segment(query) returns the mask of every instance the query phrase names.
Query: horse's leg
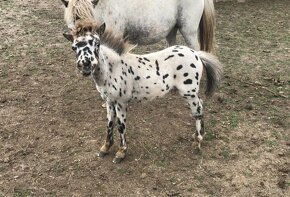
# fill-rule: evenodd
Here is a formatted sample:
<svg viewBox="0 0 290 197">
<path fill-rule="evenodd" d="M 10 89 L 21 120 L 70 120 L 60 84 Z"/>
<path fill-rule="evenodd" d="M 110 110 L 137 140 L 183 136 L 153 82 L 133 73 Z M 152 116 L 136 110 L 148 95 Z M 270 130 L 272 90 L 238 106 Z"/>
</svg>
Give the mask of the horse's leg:
<svg viewBox="0 0 290 197">
<path fill-rule="evenodd" d="M 126 138 L 126 120 L 127 104 L 117 102 L 115 105 L 116 112 L 117 118 L 117 123 L 118 129 L 120 136 L 120 146 L 117 152 L 113 161 L 113 163 L 118 163 L 122 161 L 125 158 L 127 149 Z"/>
<path fill-rule="evenodd" d="M 204 8 L 204 0 L 199 0 L 191 1 L 193 0 L 188 0 L 186 1 L 181 1 L 183 2 L 182 9 L 182 15 L 181 13 L 182 18 L 179 18 L 179 21 L 180 31 L 185 40 L 186 44 L 191 48 L 196 50 L 200 50 L 199 37 L 198 39 L 199 33 L 199 24 L 201 20 Z"/>
<path fill-rule="evenodd" d="M 200 50 L 200 47 L 198 39 L 198 27 L 194 26 L 190 26 L 190 27 L 186 25 L 181 28 L 180 27 L 180 31 L 185 40 L 186 44 L 191 48 L 196 50 Z"/>
<path fill-rule="evenodd" d="M 194 117 L 196 120 L 196 132 L 193 136 L 194 138 L 198 143 L 198 147 L 200 150 L 201 146 L 201 143 L 205 134 L 204 128 L 203 115 L 203 111 L 202 100 L 197 97 L 199 96 L 195 95 L 194 97 L 187 98 L 187 100 L 189 104 Z"/>
<path fill-rule="evenodd" d="M 109 101 L 106 102 L 107 112 L 107 117 L 108 121 L 107 128 L 107 133 L 105 142 L 101 148 L 99 153 L 98 154 L 99 157 L 103 157 L 107 154 L 108 154 L 110 148 L 113 144 L 114 143 L 113 136 L 113 129 L 115 121 L 116 115 L 116 113 L 115 108 L 113 103 Z"/>
<path fill-rule="evenodd" d="M 166 40 L 169 46 L 172 46 L 176 44 L 176 36 L 178 29 L 176 26 L 174 27 L 173 28 L 169 33 L 166 38 Z"/>
</svg>

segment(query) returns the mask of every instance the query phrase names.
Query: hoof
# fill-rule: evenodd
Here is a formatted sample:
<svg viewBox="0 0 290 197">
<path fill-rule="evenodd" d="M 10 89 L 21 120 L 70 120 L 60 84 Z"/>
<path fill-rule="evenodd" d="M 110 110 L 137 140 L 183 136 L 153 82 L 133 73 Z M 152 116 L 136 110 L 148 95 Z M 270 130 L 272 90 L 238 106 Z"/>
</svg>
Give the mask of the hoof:
<svg viewBox="0 0 290 197">
<path fill-rule="evenodd" d="M 201 142 L 194 141 L 192 144 L 192 147 L 195 148 L 199 149 L 199 150 L 203 149 L 201 147 Z"/>
<path fill-rule="evenodd" d="M 202 155 L 202 149 L 199 149 L 198 147 L 194 147 L 196 148 L 193 148 L 192 153 L 195 155 Z"/>
<path fill-rule="evenodd" d="M 201 142 L 198 142 L 198 149 L 201 150 Z"/>
<path fill-rule="evenodd" d="M 107 154 L 108 156 L 108 152 L 104 152 L 100 151 L 102 152 L 97 153 L 97 157 L 101 157 L 101 158 L 106 156 Z"/>
<path fill-rule="evenodd" d="M 113 160 L 113 163 L 117 164 L 121 162 L 124 158 L 115 157 Z"/>
</svg>

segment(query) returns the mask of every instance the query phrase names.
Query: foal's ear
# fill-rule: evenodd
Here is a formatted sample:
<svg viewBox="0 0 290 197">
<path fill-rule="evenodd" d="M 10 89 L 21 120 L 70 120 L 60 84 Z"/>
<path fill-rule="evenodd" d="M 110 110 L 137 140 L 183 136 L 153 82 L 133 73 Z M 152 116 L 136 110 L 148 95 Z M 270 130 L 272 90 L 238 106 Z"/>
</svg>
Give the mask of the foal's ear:
<svg viewBox="0 0 290 197">
<path fill-rule="evenodd" d="M 92 5 L 93 3 L 94 7 L 97 5 L 99 0 L 92 0 Z"/>
<path fill-rule="evenodd" d="M 73 35 L 70 33 L 63 33 L 63 36 L 68 40 L 72 42 L 73 42 Z"/>
<path fill-rule="evenodd" d="M 106 24 L 104 22 L 98 29 L 97 31 L 96 31 L 99 36 L 100 36 L 104 33 L 106 28 Z"/>
<path fill-rule="evenodd" d="M 67 0 L 61 0 L 62 2 L 65 6 L 66 8 L 68 5 L 69 1 Z"/>
</svg>

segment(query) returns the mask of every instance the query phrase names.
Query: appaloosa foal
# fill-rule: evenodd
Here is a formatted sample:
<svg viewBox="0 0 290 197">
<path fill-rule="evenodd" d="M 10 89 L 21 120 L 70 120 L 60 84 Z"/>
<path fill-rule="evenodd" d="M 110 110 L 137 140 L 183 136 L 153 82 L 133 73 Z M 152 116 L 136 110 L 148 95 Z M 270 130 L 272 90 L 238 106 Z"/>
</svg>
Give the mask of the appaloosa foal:
<svg viewBox="0 0 290 197">
<path fill-rule="evenodd" d="M 199 148 L 204 135 L 203 124 L 203 111 L 202 102 L 198 95 L 201 77 L 204 67 L 207 75 L 207 84 L 206 95 L 212 95 L 221 80 L 222 70 L 221 64 L 216 57 L 208 53 L 200 51 L 195 51 L 185 46 L 173 46 L 157 52 L 144 55 L 136 55 L 128 52 L 128 43 L 120 37 L 116 36 L 110 31 L 105 31 L 105 23 L 99 27 L 92 21 L 78 21 L 74 29 L 73 34 L 65 35 L 69 40 L 73 42 L 72 47 L 77 55 L 77 67 L 82 74 L 86 76 L 92 76 L 98 90 L 106 101 L 107 107 L 108 128 L 106 140 L 100 151 L 99 156 L 105 156 L 113 144 L 113 128 L 116 120 L 121 140 L 120 146 L 113 161 L 115 163 L 119 162 L 125 157 L 127 149 L 126 138 L 126 116 L 128 103 L 133 100 L 150 100 L 163 96 L 173 89 L 177 89 L 181 96 L 187 101 L 196 120 L 196 130 L 195 137 L 199 144 Z"/>
</svg>

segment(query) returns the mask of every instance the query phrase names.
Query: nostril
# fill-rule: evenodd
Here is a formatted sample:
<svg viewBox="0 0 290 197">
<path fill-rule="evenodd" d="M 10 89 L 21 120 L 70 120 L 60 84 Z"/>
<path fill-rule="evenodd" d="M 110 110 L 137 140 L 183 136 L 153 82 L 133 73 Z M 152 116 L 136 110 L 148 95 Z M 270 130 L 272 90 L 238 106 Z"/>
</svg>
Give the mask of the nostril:
<svg viewBox="0 0 290 197">
<path fill-rule="evenodd" d="M 83 66 L 81 64 L 79 60 L 77 63 L 77 67 L 80 68 Z"/>
<path fill-rule="evenodd" d="M 83 63 L 84 67 L 89 67 L 90 66 L 90 62 L 88 61 L 84 61 Z"/>
</svg>

